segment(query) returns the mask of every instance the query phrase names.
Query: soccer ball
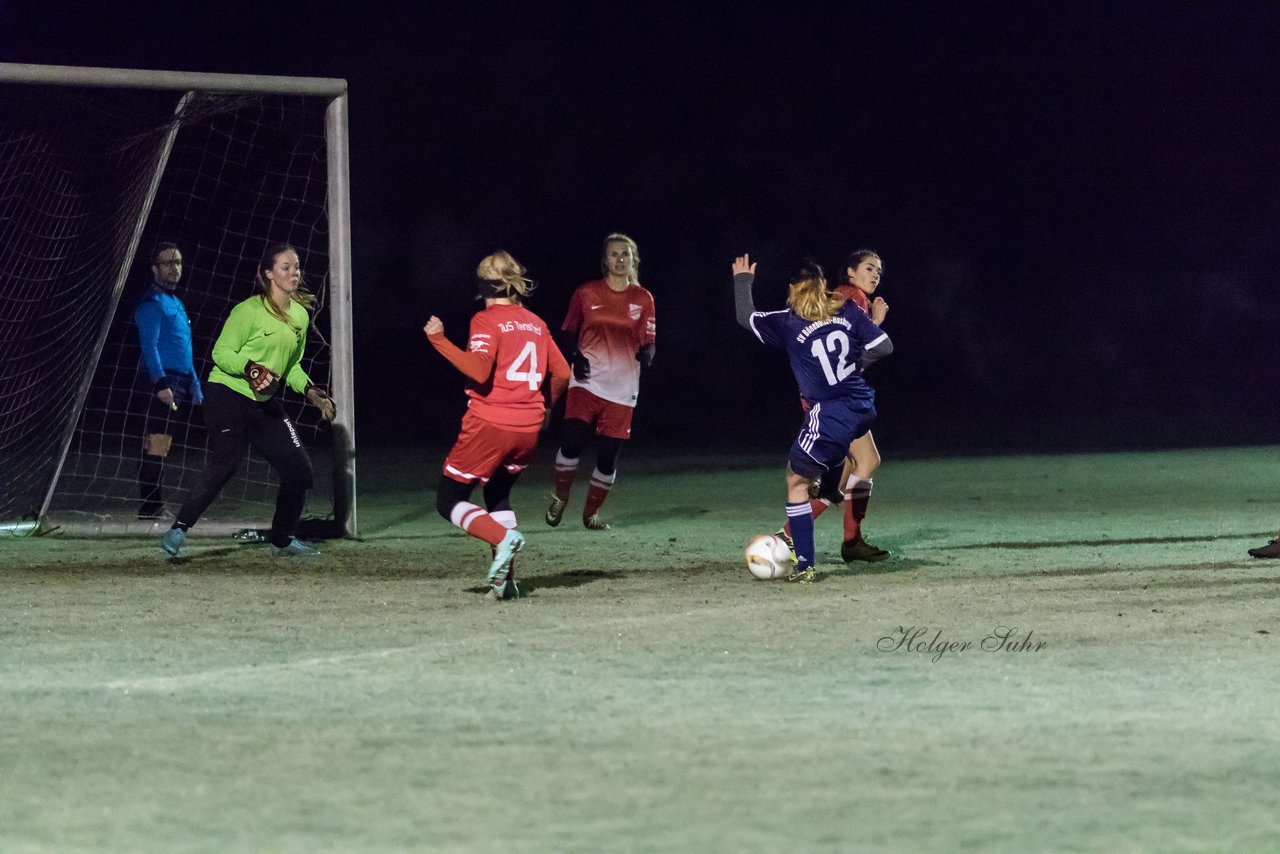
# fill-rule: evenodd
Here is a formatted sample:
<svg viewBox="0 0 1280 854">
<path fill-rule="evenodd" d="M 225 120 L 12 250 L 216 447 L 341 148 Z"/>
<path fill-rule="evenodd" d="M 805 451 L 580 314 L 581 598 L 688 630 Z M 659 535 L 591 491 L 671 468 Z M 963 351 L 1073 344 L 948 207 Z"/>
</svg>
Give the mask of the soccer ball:
<svg viewBox="0 0 1280 854">
<path fill-rule="evenodd" d="M 751 540 L 744 551 L 748 570 L 758 579 L 765 580 L 781 578 L 791 571 L 793 563 L 789 547 L 781 538 L 774 535 L 760 535 Z"/>
</svg>

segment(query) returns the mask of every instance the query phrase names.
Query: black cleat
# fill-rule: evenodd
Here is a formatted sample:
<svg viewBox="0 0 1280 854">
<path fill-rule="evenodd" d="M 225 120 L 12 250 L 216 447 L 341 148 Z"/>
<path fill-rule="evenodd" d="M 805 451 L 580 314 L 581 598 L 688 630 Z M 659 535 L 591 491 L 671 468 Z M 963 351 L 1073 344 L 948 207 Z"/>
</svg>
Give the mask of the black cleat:
<svg viewBox="0 0 1280 854">
<path fill-rule="evenodd" d="M 554 527 L 559 525 L 562 519 L 564 511 L 567 505 L 567 500 L 562 500 L 557 497 L 553 496 L 551 502 L 546 511 L 544 518 L 547 525 Z"/>
<path fill-rule="evenodd" d="M 1270 540 L 1267 545 L 1257 548 L 1249 549 L 1248 554 L 1255 558 L 1280 558 L 1280 538 Z"/>
<path fill-rule="evenodd" d="M 873 562 L 881 561 L 890 557 L 891 552 L 868 543 L 860 538 L 844 541 L 841 547 L 841 557 L 847 563 L 856 561 Z"/>
</svg>

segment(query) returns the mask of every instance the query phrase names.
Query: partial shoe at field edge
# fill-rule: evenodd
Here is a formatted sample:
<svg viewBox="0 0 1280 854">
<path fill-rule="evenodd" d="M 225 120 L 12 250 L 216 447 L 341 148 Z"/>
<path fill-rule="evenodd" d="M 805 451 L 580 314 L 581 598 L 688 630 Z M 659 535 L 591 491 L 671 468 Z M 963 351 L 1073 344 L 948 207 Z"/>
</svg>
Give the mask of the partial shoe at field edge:
<svg viewBox="0 0 1280 854">
<path fill-rule="evenodd" d="M 1247 550 L 1248 554 L 1255 558 L 1280 558 L 1280 537 L 1269 541 L 1267 545 L 1260 547 Z"/>
</svg>

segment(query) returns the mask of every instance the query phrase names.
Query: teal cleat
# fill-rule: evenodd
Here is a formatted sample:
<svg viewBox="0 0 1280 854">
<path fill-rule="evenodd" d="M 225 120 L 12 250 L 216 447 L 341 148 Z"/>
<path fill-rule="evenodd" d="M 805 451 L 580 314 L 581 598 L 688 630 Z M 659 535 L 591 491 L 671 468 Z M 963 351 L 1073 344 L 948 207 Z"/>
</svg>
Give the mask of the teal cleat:
<svg viewBox="0 0 1280 854">
<path fill-rule="evenodd" d="M 162 537 L 161 544 L 163 550 L 172 557 L 178 558 L 185 542 L 185 532 L 181 529 L 175 527 L 166 532 Z"/>
<path fill-rule="evenodd" d="M 318 556 L 322 553 L 313 546 L 295 538 L 291 538 L 290 542 L 284 546 L 273 550 L 273 556 L 278 557 L 314 557 Z"/>
<path fill-rule="evenodd" d="M 507 598 L 508 581 L 512 572 L 512 564 L 515 556 L 525 545 L 526 539 L 519 531 L 512 529 L 507 531 L 503 539 L 495 548 L 495 555 L 487 576 L 495 598 L 500 599 Z M 510 583 L 514 590 L 514 580 Z"/>
</svg>

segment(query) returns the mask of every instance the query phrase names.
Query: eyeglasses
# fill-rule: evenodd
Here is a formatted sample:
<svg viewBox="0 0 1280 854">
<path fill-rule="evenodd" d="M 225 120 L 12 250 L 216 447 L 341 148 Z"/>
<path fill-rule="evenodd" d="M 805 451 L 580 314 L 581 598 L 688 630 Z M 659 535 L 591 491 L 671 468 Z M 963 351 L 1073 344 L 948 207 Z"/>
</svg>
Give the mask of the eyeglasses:
<svg viewBox="0 0 1280 854">
<path fill-rule="evenodd" d="M 156 266 L 169 267 L 179 267 L 183 265 L 183 261 L 179 260 L 173 261 L 159 261 L 155 263 Z"/>
</svg>

